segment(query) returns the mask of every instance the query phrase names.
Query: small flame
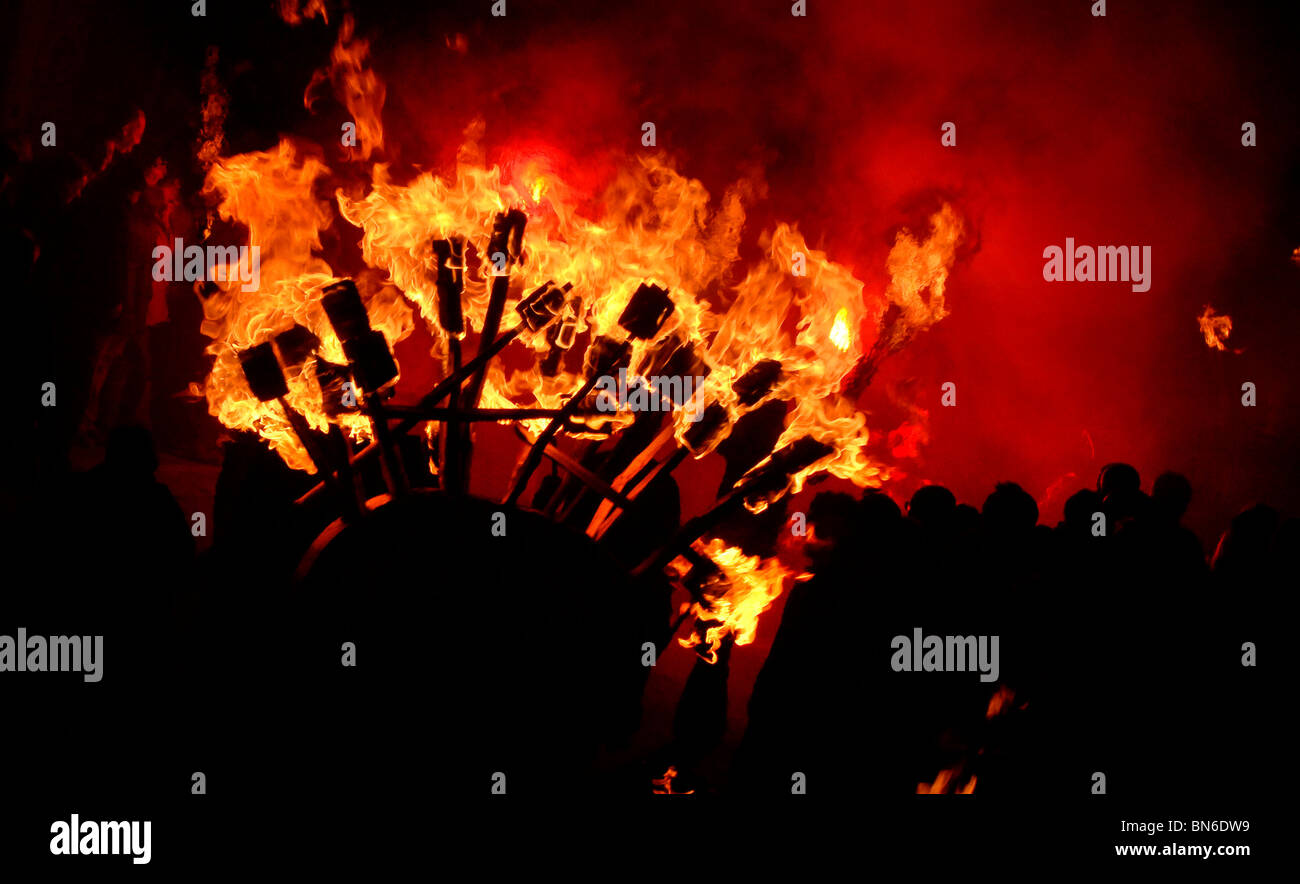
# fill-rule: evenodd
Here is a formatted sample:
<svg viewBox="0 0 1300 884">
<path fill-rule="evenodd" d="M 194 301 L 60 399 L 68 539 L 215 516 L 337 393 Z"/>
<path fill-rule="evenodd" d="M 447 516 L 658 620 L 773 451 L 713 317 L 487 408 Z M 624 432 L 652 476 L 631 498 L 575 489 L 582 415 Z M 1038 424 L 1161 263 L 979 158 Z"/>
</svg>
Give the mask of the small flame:
<svg viewBox="0 0 1300 884">
<path fill-rule="evenodd" d="M 968 781 L 959 788 L 953 788 L 956 784 L 956 780 L 962 769 L 962 765 L 960 764 L 950 769 L 940 770 L 932 784 L 923 782 L 917 784 L 916 794 L 973 794 L 978 777 L 972 775 Z"/>
<path fill-rule="evenodd" d="M 345 15 L 338 32 L 337 42 L 331 53 L 331 63 L 326 67 L 315 71 L 304 95 L 304 105 L 309 111 L 313 110 L 325 84 L 329 84 L 335 94 L 347 108 L 355 125 L 355 146 L 348 146 L 348 155 L 355 159 L 368 160 L 374 150 L 383 148 L 384 138 L 381 116 L 387 90 L 383 81 L 367 64 L 370 45 L 368 40 L 355 38 L 355 22 L 351 15 Z"/>
<path fill-rule="evenodd" d="M 672 781 L 678 776 L 678 772 L 675 766 L 669 765 L 662 778 L 653 779 L 651 783 L 655 786 L 653 794 L 693 794 L 695 790 L 688 790 L 684 792 L 678 792 L 673 789 Z"/>
<path fill-rule="evenodd" d="M 289 25 L 296 26 L 311 18 L 318 16 L 328 25 L 328 16 L 324 0 L 279 0 L 278 9 L 281 18 Z"/>
<path fill-rule="evenodd" d="M 705 628 L 703 641 L 709 647 L 701 656 L 711 664 L 717 661 L 717 650 L 726 635 L 734 635 L 736 645 L 747 645 L 754 641 L 759 617 L 783 591 L 785 580 L 794 573 L 774 558 L 764 560 L 757 556 L 747 556 L 737 547 L 729 547 L 721 539 L 713 538 L 700 551 L 717 565 L 722 575 L 718 582 L 704 588 L 703 593 L 712 603 L 707 607 L 698 601 L 684 606 Z M 695 647 L 703 642 L 696 630 L 678 642 L 684 647 Z"/>
<path fill-rule="evenodd" d="M 829 336 L 832 343 L 842 352 L 847 351 L 851 344 L 851 334 L 848 327 L 848 307 L 842 307 L 836 315 Z"/>
<path fill-rule="evenodd" d="M 991 719 L 1000 714 L 1009 707 L 1015 697 L 1014 691 L 1005 685 L 1000 685 L 989 701 L 986 713 L 986 718 Z"/>
<path fill-rule="evenodd" d="M 1213 307 L 1207 304 L 1198 319 L 1199 326 L 1208 347 L 1213 349 L 1226 350 L 1225 343 L 1231 333 L 1232 325 L 1231 317 L 1227 315 L 1216 315 Z"/>
</svg>

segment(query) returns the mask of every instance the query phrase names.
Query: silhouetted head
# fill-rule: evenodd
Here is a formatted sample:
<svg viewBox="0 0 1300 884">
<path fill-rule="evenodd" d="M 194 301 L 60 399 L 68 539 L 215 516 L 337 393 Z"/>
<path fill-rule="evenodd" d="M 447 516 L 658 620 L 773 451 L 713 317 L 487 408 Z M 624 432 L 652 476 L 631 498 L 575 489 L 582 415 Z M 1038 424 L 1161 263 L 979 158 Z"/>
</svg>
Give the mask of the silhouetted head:
<svg viewBox="0 0 1300 884">
<path fill-rule="evenodd" d="M 838 544 L 859 528 L 859 503 L 853 496 L 840 492 L 823 492 L 816 495 L 809 506 L 808 520 L 816 528 L 816 535 L 819 540 Z"/>
<path fill-rule="evenodd" d="M 930 529 L 950 524 L 956 506 L 956 498 L 946 487 L 935 485 L 928 485 L 916 490 L 908 504 L 908 516 Z"/>
<path fill-rule="evenodd" d="M 1097 489 L 1103 497 L 1113 494 L 1133 494 L 1140 491 L 1140 477 L 1137 469 L 1128 464 L 1116 462 L 1105 465 L 1100 471 L 1097 482 Z"/>
<path fill-rule="evenodd" d="M 108 471 L 120 477 L 133 479 L 152 477 L 158 466 L 158 462 L 151 433 L 142 426 L 121 426 L 112 430 L 107 440 L 104 464 Z"/>
<path fill-rule="evenodd" d="M 1102 497 L 1100 493 L 1091 489 L 1081 489 L 1070 497 L 1066 502 L 1064 508 L 1064 521 L 1067 527 L 1085 532 L 1090 529 L 1094 514 L 1102 510 Z"/>
<path fill-rule="evenodd" d="M 994 492 L 989 495 L 984 502 L 982 514 L 985 525 L 995 533 L 1016 533 L 1029 531 L 1038 521 L 1038 507 L 1035 499 L 1016 483 L 1004 482 L 997 485 Z"/>
<path fill-rule="evenodd" d="M 867 489 L 863 494 L 861 500 L 861 511 L 865 529 L 869 532 L 877 534 L 888 530 L 901 521 L 902 516 L 900 508 L 887 494 L 877 489 Z"/>
<path fill-rule="evenodd" d="M 1151 498 L 1158 513 L 1178 521 L 1185 514 L 1192 496 L 1192 489 L 1189 481 L 1179 473 L 1165 472 L 1156 479 L 1153 486 Z"/>
<path fill-rule="evenodd" d="M 963 503 L 956 506 L 953 513 L 953 522 L 954 528 L 958 535 L 968 537 L 976 534 L 979 529 L 980 515 L 978 510 L 973 505 Z"/>
<path fill-rule="evenodd" d="M 1300 519 L 1292 517 L 1284 520 L 1279 527 L 1276 536 L 1274 547 L 1274 554 L 1280 567 L 1286 569 L 1286 573 L 1295 574 L 1296 570 L 1295 564 L 1300 553 Z"/>
<path fill-rule="evenodd" d="M 1257 571 L 1267 565 L 1279 526 L 1279 513 L 1265 504 L 1257 504 L 1243 511 L 1233 518 L 1228 529 L 1221 538 L 1213 558 L 1212 566 L 1215 571 L 1226 572 L 1244 572 Z"/>
</svg>

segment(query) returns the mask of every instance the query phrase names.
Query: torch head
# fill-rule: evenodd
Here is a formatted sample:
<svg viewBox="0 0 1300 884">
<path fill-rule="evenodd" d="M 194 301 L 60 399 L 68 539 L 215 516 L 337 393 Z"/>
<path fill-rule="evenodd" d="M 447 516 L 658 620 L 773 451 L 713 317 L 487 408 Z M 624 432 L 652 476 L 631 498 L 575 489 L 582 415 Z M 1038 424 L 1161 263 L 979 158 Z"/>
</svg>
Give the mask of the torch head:
<svg viewBox="0 0 1300 884">
<path fill-rule="evenodd" d="M 344 279 L 323 288 L 321 303 L 333 328 L 341 343 L 346 347 L 348 342 L 360 338 L 370 331 L 369 319 L 355 283 L 350 279 Z"/>
<path fill-rule="evenodd" d="M 272 344 L 268 341 L 250 348 L 239 354 L 240 364 L 251 391 L 262 402 L 278 399 L 288 394 L 287 383 L 273 349 Z"/>
<path fill-rule="evenodd" d="M 464 282 L 464 238 L 455 236 L 433 241 L 432 246 L 436 262 L 436 284 L 438 304 L 438 322 L 444 332 L 456 336 L 462 335 L 465 331 L 461 301 Z"/>
<path fill-rule="evenodd" d="M 618 321 L 619 325 L 628 332 L 630 337 L 643 340 L 653 340 L 674 308 L 673 303 L 666 290 L 660 287 L 643 283 L 633 294 Z"/>
</svg>

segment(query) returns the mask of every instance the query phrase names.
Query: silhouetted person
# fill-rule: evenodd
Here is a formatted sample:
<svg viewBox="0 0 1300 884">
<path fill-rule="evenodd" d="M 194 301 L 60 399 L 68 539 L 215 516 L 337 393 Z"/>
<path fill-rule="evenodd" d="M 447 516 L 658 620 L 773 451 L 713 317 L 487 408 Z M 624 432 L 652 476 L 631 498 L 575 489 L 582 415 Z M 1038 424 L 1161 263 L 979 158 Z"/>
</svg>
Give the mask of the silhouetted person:
<svg viewBox="0 0 1300 884">
<path fill-rule="evenodd" d="M 963 556 L 967 558 L 977 542 L 980 531 L 980 513 L 975 507 L 969 504 L 962 503 L 956 506 L 953 513 L 953 524 L 954 534 L 963 551 Z"/>
<path fill-rule="evenodd" d="M 981 520 L 986 566 L 995 580 L 1019 587 L 1034 574 L 1040 565 L 1037 547 L 1039 541 L 1034 532 L 1038 517 L 1038 506 L 1032 496 L 1016 483 L 1001 482 L 985 500 L 981 512 Z"/>
<path fill-rule="evenodd" d="M 1272 561 L 1275 540 L 1279 527 L 1279 517 L 1277 511 L 1265 504 L 1258 504 L 1243 511 L 1233 518 L 1229 528 L 1220 539 L 1212 560 L 1212 568 L 1216 578 L 1234 583 L 1241 583 L 1262 578 L 1269 572 Z"/>
<path fill-rule="evenodd" d="M 109 433 L 104 461 L 86 474 L 84 490 L 85 516 L 75 520 L 84 526 L 88 552 L 86 564 L 93 575 L 99 597 L 90 601 L 116 619 L 165 619 L 170 597 L 191 577 L 194 543 L 189 521 L 167 487 L 155 478 L 158 462 L 150 432 L 140 426 L 121 426 Z"/>
<path fill-rule="evenodd" d="M 1128 464 L 1120 462 L 1114 462 L 1103 466 L 1098 476 L 1097 489 L 1104 497 L 1114 493 L 1137 493 L 1140 489 L 1140 475 L 1136 468 Z"/>
<path fill-rule="evenodd" d="M 1138 570 L 1137 578 L 1149 582 L 1161 582 L 1183 592 L 1200 588 L 1209 573 L 1201 543 L 1194 533 L 1180 523 L 1193 497 L 1190 482 L 1181 474 L 1166 472 L 1156 479 L 1146 513 L 1121 529 L 1121 535 L 1128 550 L 1130 559 Z"/>
<path fill-rule="evenodd" d="M 1056 560 L 1052 563 L 1057 579 L 1077 589 L 1094 590 L 1094 581 L 1106 570 L 1110 549 L 1107 535 L 1101 532 L 1103 525 L 1096 515 L 1103 512 L 1102 495 L 1091 489 L 1081 489 L 1069 497 L 1064 506 L 1064 518 L 1052 533 Z"/>
<path fill-rule="evenodd" d="M 1096 522 L 1095 514 L 1102 511 L 1102 494 L 1090 489 L 1081 489 L 1066 500 L 1064 508 L 1064 520 L 1058 527 L 1061 533 L 1072 537 L 1085 535 L 1092 536 Z"/>
<path fill-rule="evenodd" d="M 914 531 L 919 555 L 914 573 L 925 585 L 925 589 L 947 593 L 952 588 L 953 578 L 961 569 L 961 551 L 954 547 L 953 526 L 956 500 L 951 491 L 939 485 L 926 485 L 916 491 L 907 505 L 908 525 L 903 528 L 903 532 Z"/>
<path fill-rule="evenodd" d="M 1128 464 L 1119 462 L 1105 465 L 1098 475 L 1097 488 L 1102 497 L 1103 509 L 1107 516 L 1107 534 L 1115 534 L 1121 522 L 1143 515 L 1148 499 L 1141 489 L 1140 475 L 1136 468 Z"/>
<path fill-rule="evenodd" d="M 955 496 L 947 488 L 936 485 L 928 485 L 916 490 L 908 504 L 908 516 L 919 523 L 930 532 L 947 533 L 957 505 Z"/>
<path fill-rule="evenodd" d="M 129 706 L 133 724 L 149 735 L 160 732 L 169 713 L 165 697 L 170 696 L 187 667 L 185 630 L 178 614 L 178 599 L 194 590 L 194 542 L 189 521 L 168 488 L 154 476 L 159 465 L 150 433 L 140 426 L 121 426 L 108 433 L 104 461 L 83 475 L 79 504 L 69 508 L 66 527 L 80 599 L 73 595 L 58 621 L 60 629 L 104 636 L 104 679 L 102 689 L 87 697 L 86 715 L 108 717 Z M 103 729 L 104 749 L 115 753 L 147 753 L 146 744 L 127 737 L 129 731 L 108 726 Z"/>
<path fill-rule="evenodd" d="M 867 492 L 862 503 L 843 493 L 817 494 L 809 508 L 813 579 L 792 585 L 772 646 L 756 681 L 748 706 L 749 723 L 733 768 L 732 782 L 737 790 L 774 798 L 789 794 L 792 772 L 801 771 L 825 793 L 854 791 L 853 755 L 862 750 L 855 698 L 862 696 L 861 672 L 865 664 L 856 641 L 846 641 L 842 628 L 847 624 L 866 624 L 864 614 L 871 599 L 885 597 L 891 588 L 881 575 L 889 572 L 883 559 L 895 523 L 901 518 L 897 506 L 883 493 Z"/>
<path fill-rule="evenodd" d="M 983 523 L 987 532 L 992 536 L 1020 538 L 1028 534 L 1037 523 L 1039 513 L 1036 501 L 1019 484 L 1008 482 L 998 483 L 993 493 L 985 499 L 982 510 Z"/>
</svg>

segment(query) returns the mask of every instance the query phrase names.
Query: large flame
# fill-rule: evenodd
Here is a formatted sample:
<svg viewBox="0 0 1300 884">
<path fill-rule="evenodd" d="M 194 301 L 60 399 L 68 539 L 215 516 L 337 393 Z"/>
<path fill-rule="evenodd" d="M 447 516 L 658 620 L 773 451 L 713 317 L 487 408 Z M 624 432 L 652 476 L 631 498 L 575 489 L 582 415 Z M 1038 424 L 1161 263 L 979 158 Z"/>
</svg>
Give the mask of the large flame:
<svg viewBox="0 0 1300 884">
<path fill-rule="evenodd" d="M 203 332 L 214 339 L 206 351 L 216 359 L 203 387 L 211 412 L 227 427 L 258 432 L 294 469 L 313 470 L 313 464 L 277 404 L 258 402 L 246 384 L 238 358 L 239 353 L 299 323 L 321 339 L 321 355 L 330 362 L 345 363 L 341 346 L 320 304 L 321 289 L 335 279 L 328 264 L 314 253 L 320 248 L 320 231 L 332 222 L 329 205 L 314 194 L 314 184 L 330 171 L 318 158 L 303 155 L 286 139 L 275 150 L 245 154 L 219 161 L 209 172 L 206 189 L 220 195 L 219 217 L 247 228 L 250 242 L 260 249 L 260 287 L 246 293 L 238 281 L 230 282 L 204 302 Z M 382 287 L 371 293 L 369 308 L 372 326 L 382 331 L 390 342 L 404 338 L 414 329 L 411 312 L 394 289 Z M 322 431 L 328 427 L 311 360 L 286 373 L 289 406 L 305 415 L 311 426 Z M 368 437 L 369 424 L 361 415 L 342 415 L 337 419 L 358 438 Z"/>
<path fill-rule="evenodd" d="M 479 145 L 487 124 L 477 119 L 467 128 L 454 170 L 446 178 L 427 171 L 403 182 L 385 162 L 372 164 L 369 190 L 343 189 L 317 153 L 287 139 L 278 148 L 220 159 L 210 169 L 206 189 L 220 196 L 219 215 L 248 230 L 248 243 L 261 249 L 262 289 L 248 294 L 228 285 L 206 304 L 203 331 L 213 337 L 215 364 L 203 388 L 211 410 L 226 426 L 257 431 L 295 469 L 313 467 L 277 405 L 256 402 L 241 375 L 237 354 L 298 322 L 321 338 L 323 359 L 342 361 L 341 349 L 318 304 L 321 290 L 335 275 L 320 255 L 322 233 L 338 216 L 361 230 L 361 258 L 375 273 L 357 278 L 374 326 L 393 344 L 411 333 L 413 304 L 434 336 L 432 358 L 442 365 L 449 344 L 438 326 L 433 240 L 456 236 L 468 243 L 463 310 L 470 331 L 480 332 L 487 309 L 492 271 L 487 248 L 496 214 L 516 207 L 527 214 L 523 260 L 512 269 L 507 313 L 520 298 L 549 281 L 570 285 L 578 336 L 571 354 L 543 372 L 543 358 L 553 346 L 545 334 L 520 335 L 507 358 L 490 362 L 481 399 L 485 407 L 558 407 L 582 383 L 580 358 L 599 335 L 625 336 L 616 323 L 633 292 L 645 282 L 668 290 L 675 308 L 654 341 L 633 341 L 631 371 L 644 367 L 670 336 L 690 347 L 709 371 L 693 412 L 715 402 L 726 410 L 725 426 L 693 453 L 707 455 L 743 414 L 773 399 L 790 403 L 779 447 L 807 435 L 830 446 L 830 454 L 791 477 L 788 489 L 796 492 L 811 474 L 825 470 L 865 488 L 888 480 L 889 469 L 866 454 L 867 418 L 838 386 L 855 368 L 895 349 L 945 316 L 944 286 L 962 231 L 962 221 L 946 203 L 932 216 L 926 240 L 901 230 L 887 260 L 890 282 L 884 291 L 869 291 L 850 269 L 809 246 L 794 225 L 781 223 L 758 237 L 763 257 L 732 285 L 746 216 L 745 201 L 762 183 L 746 179 L 735 183 L 715 205 L 701 182 L 684 176 L 662 155 L 646 154 L 627 159 L 601 190 L 579 193 L 557 173 L 544 148 L 489 163 Z M 366 64 L 369 47 L 345 16 L 328 66 L 315 74 L 305 96 L 310 107 L 328 84 L 356 122 L 357 144 L 347 160 L 366 162 L 384 145 L 384 82 Z M 291 373 L 288 403 L 320 430 L 326 425 L 309 362 Z M 764 360 L 781 363 L 772 388 L 742 403 L 731 385 Z M 365 419 L 347 414 L 337 418 L 355 437 L 369 433 Z M 674 415 L 678 443 L 692 426 L 687 409 Z M 319 12 L 313 5 L 285 4 L 293 18 Z M 521 423 L 531 437 L 547 423 L 540 419 Z"/>
</svg>

